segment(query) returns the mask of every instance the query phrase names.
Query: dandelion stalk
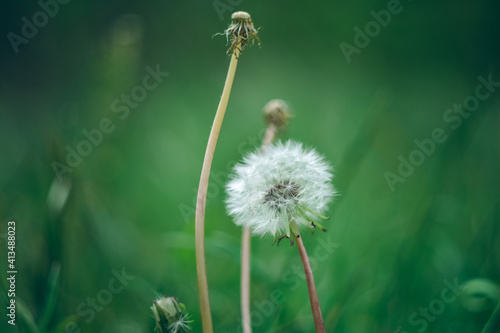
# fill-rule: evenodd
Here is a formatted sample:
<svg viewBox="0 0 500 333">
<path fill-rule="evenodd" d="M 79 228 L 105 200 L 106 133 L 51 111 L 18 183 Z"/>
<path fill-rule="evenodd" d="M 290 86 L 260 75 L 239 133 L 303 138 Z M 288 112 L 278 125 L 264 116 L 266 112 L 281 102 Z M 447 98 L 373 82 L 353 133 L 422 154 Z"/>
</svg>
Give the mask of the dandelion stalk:
<svg viewBox="0 0 500 333">
<path fill-rule="evenodd" d="M 244 226 L 242 234 L 241 261 L 241 305 L 243 329 L 243 333 L 251 333 L 252 331 L 251 325 L 250 306 L 250 262 L 251 232 L 249 228 L 245 227 Z M 286 127 L 290 113 L 288 106 L 283 100 L 272 100 L 265 105 L 263 111 L 267 126 L 262 145 L 262 147 L 269 145 L 273 142 L 277 132 Z"/>
<path fill-rule="evenodd" d="M 292 221 L 291 224 L 292 231 L 294 232 L 297 242 L 297 247 L 299 251 L 303 266 L 308 288 L 310 301 L 314 319 L 315 327 L 317 333 L 321 332 L 325 332 L 324 322 L 322 316 L 318 297 L 313 275 L 308 256 L 301 236 L 295 221 Z"/>
<path fill-rule="evenodd" d="M 195 223 L 195 230 L 196 256 L 199 294 L 202 319 L 203 332 L 208 333 L 213 332 L 213 327 L 209 300 L 208 285 L 206 271 L 204 230 L 206 197 L 207 193 L 209 176 L 215 148 L 227 105 L 237 65 L 239 53 L 239 48 L 237 48 L 231 57 L 231 60 L 221 99 L 216 114 L 209 138 L 205 154 L 198 190 Z"/>
<path fill-rule="evenodd" d="M 251 333 L 252 331 L 251 325 L 250 306 L 250 259 L 251 233 L 250 229 L 245 227 L 242 233 L 241 266 L 241 301 L 242 323 L 244 333 Z"/>
<path fill-rule="evenodd" d="M 208 333 L 213 333 L 213 326 L 209 301 L 208 285 L 206 271 L 204 230 L 205 210 L 208 183 L 214 152 L 227 106 L 234 77 L 240 53 L 247 42 L 251 39 L 256 38 L 256 31 L 254 28 L 249 14 L 244 12 L 237 12 L 232 15 L 232 23 L 225 32 L 226 37 L 231 39 L 231 46 L 229 50 L 232 52 L 230 63 L 222 95 L 217 110 L 208 141 L 201 173 L 198 191 L 195 221 L 195 238 L 198 284 L 203 332 Z"/>
</svg>

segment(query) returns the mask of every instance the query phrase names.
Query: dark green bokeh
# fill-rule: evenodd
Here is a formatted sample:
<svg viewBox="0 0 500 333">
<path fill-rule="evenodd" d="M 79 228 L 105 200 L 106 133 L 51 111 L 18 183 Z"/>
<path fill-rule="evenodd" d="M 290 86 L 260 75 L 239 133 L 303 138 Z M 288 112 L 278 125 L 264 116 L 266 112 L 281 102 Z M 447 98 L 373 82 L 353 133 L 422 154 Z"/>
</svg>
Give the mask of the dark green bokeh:
<svg viewBox="0 0 500 333">
<path fill-rule="evenodd" d="M 486 278 L 500 284 L 499 217 L 499 92 L 495 90 L 460 124 L 442 119 L 447 110 L 474 95 L 479 76 L 500 82 L 498 1 L 401 1 L 402 10 L 347 62 L 339 46 L 342 42 L 354 44 L 355 27 L 363 28 L 374 19 L 370 12 L 386 9 L 388 1 L 347 2 L 223 1 L 216 2 L 251 13 L 263 46 L 247 48 L 242 55 L 214 160 L 206 216 L 206 250 L 212 310 L 216 332 L 237 332 L 240 325 L 239 298 L 239 251 L 241 230 L 225 215 L 223 186 L 234 163 L 260 143 L 264 127 L 260 109 L 273 97 L 289 101 L 295 115 L 282 139 L 293 138 L 315 147 L 335 166 L 335 184 L 340 194 L 331 205 L 327 234 L 304 234 L 305 245 L 318 264 L 313 267 L 327 331 L 341 332 L 435 332 L 479 332 L 491 315 L 492 307 L 476 313 L 468 311 L 461 299 L 456 299 L 430 321 L 419 315 L 411 322 L 412 314 L 439 302 L 448 282 L 462 284 L 473 278 Z M 218 12 L 213 1 L 193 2 L 170 1 L 134 2 L 69 1 L 16 53 L 7 37 L 9 32 L 21 34 L 23 15 L 30 20 L 41 7 L 35 2 L 5 1 L 1 16 L 0 139 L 1 295 L 4 302 L 7 258 L 4 243 L 8 220 L 17 221 L 17 303 L 23 303 L 36 322 L 51 332 L 63 332 L 65 324 L 74 320 L 83 332 L 151 332 L 155 325 L 149 308 L 158 293 L 178 297 L 191 314 L 194 332 L 201 332 L 194 248 L 194 202 L 206 144 L 228 66 L 224 36 L 211 37 L 227 28 L 231 11 Z M 300 259 L 295 247 L 272 245 L 272 239 L 252 239 L 252 310 L 255 332 L 313 332 L 313 324 L 305 282 L 301 278 Z M 71 173 L 64 174 L 65 182 L 58 182 L 52 164 L 65 162 L 68 146 L 74 150 L 85 137 L 82 131 L 97 129 L 103 118 L 109 118 L 114 128 Z M 408 159 L 417 148 L 415 141 L 428 139 L 440 127 L 447 137 L 392 191 L 383 174 L 398 172 L 399 156 Z M 142 83 L 148 67 L 158 67 L 170 74 L 126 115 L 112 112 L 113 101 Z M 87 322 L 91 315 L 79 316 L 78 307 L 101 292 L 122 268 L 135 277 Z M 50 190 L 63 195 L 69 187 L 69 195 L 62 210 L 53 205 L 62 199 L 49 199 Z M 53 311 L 49 301 L 58 265 L 61 271 Z M 14 332 L 1 310 L 0 331 Z M 18 307 L 17 331 L 29 332 Z"/>
</svg>

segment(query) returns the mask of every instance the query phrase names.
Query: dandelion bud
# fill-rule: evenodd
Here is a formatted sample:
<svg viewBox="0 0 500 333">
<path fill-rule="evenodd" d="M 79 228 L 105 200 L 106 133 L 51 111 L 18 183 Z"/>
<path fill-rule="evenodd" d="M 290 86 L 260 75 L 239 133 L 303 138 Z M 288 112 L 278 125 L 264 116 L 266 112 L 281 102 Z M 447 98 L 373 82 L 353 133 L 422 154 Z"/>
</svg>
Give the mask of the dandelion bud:
<svg viewBox="0 0 500 333">
<path fill-rule="evenodd" d="M 277 99 L 273 99 L 266 104 L 263 109 L 264 118 L 267 124 L 275 126 L 279 130 L 287 126 L 288 120 L 291 116 L 290 110 L 288 106 L 283 100 Z"/>
<path fill-rule="evenodd" d="M 234 173 L 226 188 L 228 196 L 226 202 L 228 213 L 233 217 L 236 224 L 249 228 L 255 233 L 261 235 L 271 234 L 276 239 L 298 234 L 291 227 L 291 222 L 295 222 L 299 226 L 318 227 L 323 228 L 314 220 L 319 217 L 325 219 L 321 214 L 335 193 L 330 181 L 332 177 L 330 165 L 315 150 L 303 148 L 302 144 L 291 141 L 266 146 L 261 150 L 245 156 L 242 163 L 235 166 Z"/>
<path fill-rule="evenodd" d="M 156 322 L 156 329 L 161 333 L 182 333 L 189 332 L 190 330 L 188 318 L 184 304 L 178 302 L 176 298 L 165 296 L 153 301 L 153 305 L 151 309 Z"/>
</svg>

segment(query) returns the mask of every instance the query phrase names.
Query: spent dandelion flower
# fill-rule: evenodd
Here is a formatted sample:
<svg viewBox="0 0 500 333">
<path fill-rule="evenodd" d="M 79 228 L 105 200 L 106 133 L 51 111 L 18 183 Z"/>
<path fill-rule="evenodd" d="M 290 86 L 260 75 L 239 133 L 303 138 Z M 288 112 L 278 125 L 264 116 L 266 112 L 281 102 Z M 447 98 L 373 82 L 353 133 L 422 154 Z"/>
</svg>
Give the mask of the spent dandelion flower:
<svg viewBox="0 0 500 333">
<path fill-rule="evenodd" d="M 316 219 L 328 219 L 321 215 L 336 192 L 331 183 L 332 176 L 331 167 L 320 154 L 313 149 L 304 148 L 302 144 L 289 140 L 285 143 L 280 142 L 262 148 L 245 156 L 242 163 L 235 166 L 233 177 L 227 185 L 226 189 L 228 196 L 226 203 L 228 213 L 234 218 L 234 222 L 238 225 L 249 228 L 256 234 L 261 235 L 271 234 L 276 239 L 298 235 L 298 231 L 293 229 L 293 224 L 326 230 Z"/>
<path fill-rule="evenodd" d="M 249 39 L 256 38 L 256 32 L 254 28 L 249 14 L 245 12 L 237 12 L 232 15 L 233 23 L 226 29 L 225 36 L 231 35 L 231 48 L 232 54 L 226 79 L 220 101 L 217 109 L 208 141 L 202 168 L 198 190 L 197 197 L 195 221 L 195 247 L 197 268 L 198 286 L 203 333 L 213 333 L 213 324 L 210 307 L 208 287 L 208 281 L 206 272 L 205 245 L 204 231 L 205 227 L 205 210 L 207 195 L 210 172 L 216 146 L 224 117 L 227 107 L 232 86 L 240 54 L 245 44 L 247 44 Z"/>
<path fill-rule="evenodd" d="M 241 51 L 245 45 L 247 45 L 250 40 L 253 44 L 256 39 L 260 46 L 260 41 L 258 37 L 258 29 L 255 29 L 250 14 L 243 11 L 234 12 L 231 16 L 232 22 L 224 32 L 215 35 L 226 35 L 227 42 L 231 44 L 230 48 L 228 49 L 228 53 L 233 52 L 237 49 Z"/>
</svg>

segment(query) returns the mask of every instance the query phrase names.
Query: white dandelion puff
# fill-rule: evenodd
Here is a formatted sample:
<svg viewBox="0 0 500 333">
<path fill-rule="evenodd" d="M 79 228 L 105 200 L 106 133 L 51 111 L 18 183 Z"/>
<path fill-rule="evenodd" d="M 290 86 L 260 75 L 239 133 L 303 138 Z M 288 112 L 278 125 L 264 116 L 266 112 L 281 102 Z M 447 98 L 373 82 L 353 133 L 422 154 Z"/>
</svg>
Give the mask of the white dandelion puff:
<svg viewBox="0 0 500 333">
<path fill-rule="evenodd" d="M 235 166 L 233 176 L 225 188 L 228 195 L 226 202 L 228 213 L 233 217 L 235 224 L 249 228 L 256 234 L 261 235 L 269 234 L 275 237 L 290 237 L 290 224 L 293 220 L 298 225 L 313 227 L 322 225 L 313 221 L 319 217 L 325 219 L 322 215 L 335 192 L 331 182 L 332 177 L 331 168 L 324 158 L 313 149 L 305 149 L 301 143 L 290 141 L 284 143 L 279 142 L 265 147 L 244 157 L 243 162 Z"/>
</svg>

